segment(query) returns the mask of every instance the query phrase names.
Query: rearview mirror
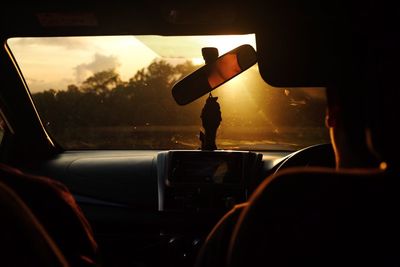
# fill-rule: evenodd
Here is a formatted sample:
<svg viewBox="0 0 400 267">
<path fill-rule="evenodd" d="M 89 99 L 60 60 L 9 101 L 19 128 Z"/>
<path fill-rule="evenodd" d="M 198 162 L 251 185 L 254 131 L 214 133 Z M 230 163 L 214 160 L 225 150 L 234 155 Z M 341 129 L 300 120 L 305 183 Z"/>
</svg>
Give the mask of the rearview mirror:
<svg viewBox="0 0 400 267">
<path fill-rule="evenodd" d="M 185 77 L 174 85 L 172 89 L 172 94 L 176 102 L 180 105 L 185 105 L 193 101 L 210 92 L 249 68 L 257 62 L 257 57 L 256 52 L 252 46 L 247 44 L 238 47 L 219 57 L 213 62 L 204 66 Z"/>
</svg>

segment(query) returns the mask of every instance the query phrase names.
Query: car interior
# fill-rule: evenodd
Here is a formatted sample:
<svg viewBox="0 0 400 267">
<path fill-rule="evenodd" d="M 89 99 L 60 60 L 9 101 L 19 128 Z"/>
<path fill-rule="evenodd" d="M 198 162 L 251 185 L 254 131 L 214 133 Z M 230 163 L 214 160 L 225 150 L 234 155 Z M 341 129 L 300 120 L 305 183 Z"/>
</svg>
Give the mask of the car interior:
<svg viewBox="0 0 400 267">
<path fill-rule="evenodd" d="M 385 212 L 396 210 L 397 197 L 376 202 L 372 200 L 385 196 L 389 187 L 391 197 L 396 195 L 396 167 L 390 168 L 390 183 L 369 188 L 376 183 L 376 176 L 389 177 L 378 173 L 335 174 L 335 155 L 325 123 L 326 107 L 326 88 L 336 82 L 357 87 L 371 84 L 375 75 L 362 76 L 357 70 L 377 70 L 382 62 L 374 57 L 397 47 L 395 20 L 398 10 L 376 1 L 295 1 L 291 0 L 243 1 L 93 1 L 16 1 L 1 6 L 0 35 L 3 45 L 0 51 L 0 163 L 34 176 L 46 177 L 64 185 L 89 223 L 99 250 L 99 266 L 194 266 L 197 256 L 209 233 L 221 218 L 237 204 L 252 200 L 255 208 L 247 211 L 235 233 L 236 243 L 231 244 L 230 266 L 256 265 L 271 255 L 271 264 L 293 265 L 302 257 L 322 259 L 302 262 L 309 265 L 341 263 L 345 256 L 337 258 L 311 242 L 322 232 L 295 231 L 299 211 L 310 209 L 325 219 L 348 215 L 354 227 L 346 228 L 335 244 L 346 243 L 346 234 L 354 233 L 351 245 L 367 244 L 365 233 L 370 231 L 373 242 L 389 242 L 371 227 L 395 227 L 394 216 L 384 216 L 379 205 L 386 205 Z M 58 216 L 60 212 L 38 216 L 29 210 L 29 201 L 18 199 L 19 192 L 0 177 L 0 223 L 7 241 L 1 241 L 2 255 L 13 255 L 4 260 L 12 266 L 27 266 L 23 257 L 36 266 L 74 266 L 52 240 L 40 218 Z M 358 191 L 344 190 L 345 186 L 359 188 L 358 179 L 365 176 L 371 181 Z M 383 129 L 370 140 L 384 140 L 383 120 L 375 118 L 376 127 Z M 317 228 L 333 240 L 330 224 Z M 397 153 L 388 152 L 383 160 L 396 163 Z M 354 253 L 358 257 L 374 251 L 365 246 Z M 386 150 L 395 151 L 396 145 L 376 142 Z M 329 168 L 332 172 L 306 172 L 315 167 Z M 396 253 L 390 252 L 385 264 L 394 263 Z M 376 214 L 393 223 L 386 224 L 373 219 Z M 17 245 L 26 242 L 34 244 L 34 250 Z M 373 221 L 369 225 L 356 230 L 365 220 Z M 302 234 L 311 238 L 291 239 Z M 327 185 L 319 180 L 322 176 L 327 177 Z M 272 208 L 264 203 L 281 203 Z M 365 43 L 380 48 L 373 51 Z M 320 246 L 335 250 L 321 241 Z M 292 231 L 278 232 L 288 226 Z M 264 228 L 270 229 L 267 234 L 261 234 Z M 389 230 L 384 234 L 398 236 Z M 303 240 L 310 241 L 301 249 Z M 63 229 L 67 236 L 71 229 Z M 336 192 L 343 197 L 339 202 Z M 33 186 L 29 195 L 35 195 Z M 317 208 L 312 204 L 321 201 Z M 272 219 L 263 213 L 270 212 Z"/>
</svg>

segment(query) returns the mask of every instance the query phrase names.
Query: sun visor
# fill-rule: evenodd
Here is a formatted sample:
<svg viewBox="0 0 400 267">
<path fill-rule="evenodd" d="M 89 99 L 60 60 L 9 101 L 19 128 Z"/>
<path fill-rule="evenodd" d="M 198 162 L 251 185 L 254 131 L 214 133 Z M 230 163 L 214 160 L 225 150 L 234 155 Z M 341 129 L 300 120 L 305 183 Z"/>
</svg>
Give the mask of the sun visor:
<svg viewBox="0 0 400 267">
<path fill-rule="evenodd" d="M 309 19 L 287 18 L 271 21 L 263 26 L 256 34 L 256 38 L 259 70 L 262 77 L 268 84 L 278 87 L 324 87 L 332 78 L 336 77 L 349 57 L 348 35 L 340 31 L 333 21 L 320 21 Z"/>
</svg>

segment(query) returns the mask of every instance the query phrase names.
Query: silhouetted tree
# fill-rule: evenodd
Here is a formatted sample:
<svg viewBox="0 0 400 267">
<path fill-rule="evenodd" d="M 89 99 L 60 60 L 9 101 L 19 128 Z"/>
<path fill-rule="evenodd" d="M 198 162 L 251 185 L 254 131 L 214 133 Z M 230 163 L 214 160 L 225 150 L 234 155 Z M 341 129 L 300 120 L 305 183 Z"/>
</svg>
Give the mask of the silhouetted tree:
<svg viewBox="0 0 400 267">
<path fill-rule="evenodd" d="M 82 83 L 82 87 L 83 91 L 97 94 L 98 95 L 103 94 L 107 94 L 114 88 L 122 82 L 118 73 L 116 73 L 115 69 L 110 69 L 112 70 L 107 70 L 98 72 L 88 78 Z"/>
</svg>

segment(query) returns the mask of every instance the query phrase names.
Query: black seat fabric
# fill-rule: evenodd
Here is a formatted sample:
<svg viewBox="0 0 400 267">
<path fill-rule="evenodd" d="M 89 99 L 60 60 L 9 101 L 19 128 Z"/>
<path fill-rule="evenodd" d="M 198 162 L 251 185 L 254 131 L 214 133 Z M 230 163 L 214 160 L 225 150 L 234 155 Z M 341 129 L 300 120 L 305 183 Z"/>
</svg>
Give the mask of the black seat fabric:
<svg viewBox="0 0 400 267">
<path fill-rule="evenodd" d="M 98 265 L 98 249 L 90 226 L 68 189 L 63 184 L 45 177 L 36 176 L 21 172 L 22 171 L 0 163 L 0 181 L 15 192 L 18 196 L 28 207 L 37 219 L 43 226 L 62 252 L 70 266 L 93 266 Z"/>
<path fill-rule="evenodd" d="M 64 267 L 68 265 L 61 252 L 29 209 L 15 193 L 4 184 L 0 183 L 0 262 L 0 266 L 62 266 Z"/>
<path fill-rule="evenodd" d="M 257 190 L 240 216 L 232 237 L 229 250 L 228 266 L 312 266 L 400 266 L 400 221 L 399 217 L 400 183 L 398 175 L 383 172 L 379 170 L 367 170 L 337 171 L 321 169 L 309 169 L 305 170 L 295 169 L 282 172 L 276 176 L 266 179 Z"/>
</svg>

